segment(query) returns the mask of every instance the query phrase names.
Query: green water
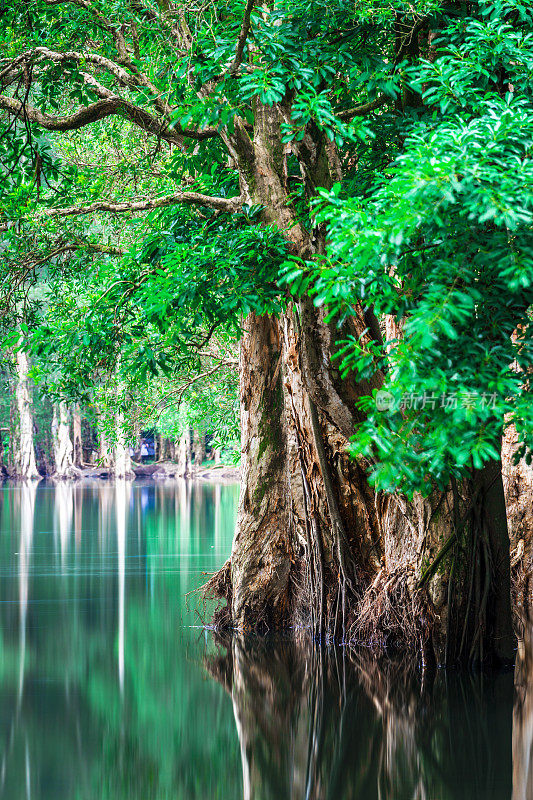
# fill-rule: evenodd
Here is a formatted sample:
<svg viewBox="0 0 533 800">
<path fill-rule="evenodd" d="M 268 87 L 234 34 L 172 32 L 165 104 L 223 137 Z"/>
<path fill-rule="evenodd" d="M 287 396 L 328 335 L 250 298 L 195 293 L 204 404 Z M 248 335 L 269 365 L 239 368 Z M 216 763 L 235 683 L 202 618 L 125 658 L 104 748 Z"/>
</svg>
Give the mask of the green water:
<svg viewBox="0 0 533 800">
<path fill-rule="evenodd" d="M 533 691 L 530 672 L 531 651 L 523 642 L 515 686 L 512 674 L 473 676 L 439 672 L 432 681 L 409 677 L 393 663 L 379 669 L 368 653 L 319 648 L 284 638 L 216 640 L 201 625 L 198 602 L 190 593 L 224 562 L 230 552 L 239 487 L 137 481 L 133 483 L 0 487 L 0 800 L 187 800 L 215 798 L 257 800 L 336 799 L 384 800 L 533 800 L 529 762 L 533 739 Z"/>
</svg>

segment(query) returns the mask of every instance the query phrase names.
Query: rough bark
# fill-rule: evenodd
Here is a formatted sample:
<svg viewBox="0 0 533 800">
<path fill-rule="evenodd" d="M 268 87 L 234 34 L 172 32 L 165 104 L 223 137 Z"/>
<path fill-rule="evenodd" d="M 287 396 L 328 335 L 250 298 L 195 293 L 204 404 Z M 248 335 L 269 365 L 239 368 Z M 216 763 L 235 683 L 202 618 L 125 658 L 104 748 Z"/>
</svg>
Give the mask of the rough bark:
<svg viewBox="0 0 533 800">
<path fill-rule="evenodd" d="M 233 624 L 243 630 L 284 623 L 289 600 L 288 587 L 292 556 L 291 527 L 286 464 L 287 447 L 281 365 L 281 339 L 278 321 L 268 315 L 261 317 L 250 314 L 245 321 L 240 355 L 241 395 L 241 432 L 242 439 L 241 462 L 242 479 L 237 526 L 230 562 L 231 592 L 231 613 Z"/>
<path fill-rule="evenodd" d="M 60 479 L 65 479 L 75 477 L 78 471 L 74 468 L 73 455 L 73 446 L 70 437 L 70 423 L 67 405 L 63 400 L 53 405 L 52 432 L 52 443 L 54 459 L 54 477 Z"/>
<path fill-rule="evenodd" d="M 24 480 L 40 479 L 36 464 L 35 452 L 33 438 L 33 422 L 32 403 L 29 378 L 29 360 L 27 355 L 21 348 L 14 353 L 13 361 L 14 373 L 11 412 L 11 439 L 8 466 L 9 477 Z"/>
<path fill-rule="evenodd" d="M 533 606 L 533 583 L 531 579 L 533 572 L 533 464 L 527 464 L 524 458 L 515 463 L 515 455 L 517 447 L 517 434 L 513 425 L 507 429 L 502 446 L 503 479 L 511 545 L 511 565 L 514 607 L 519 614 L 530 612 Z"/>
</svg>

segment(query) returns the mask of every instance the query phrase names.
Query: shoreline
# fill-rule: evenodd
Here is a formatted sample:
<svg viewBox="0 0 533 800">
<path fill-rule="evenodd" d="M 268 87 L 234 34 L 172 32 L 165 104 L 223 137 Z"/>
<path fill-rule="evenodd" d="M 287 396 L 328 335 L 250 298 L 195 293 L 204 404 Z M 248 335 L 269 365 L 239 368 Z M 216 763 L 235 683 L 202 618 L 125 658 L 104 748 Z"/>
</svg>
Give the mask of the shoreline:
<svg viewBox="0 0 533 800">
<path fill-rule="evenodd" d="M 126 479 L 133 482 L 137 480 L 151 480 L 157 483 L 180 480 L 195 481 L 206 483 L 229 483 L 240 482 L 241 476 L 239 468 L 228 465 L 206 466 L 204 465 L 184 476 L 177 473 L 177 464 L 171 462 L 156 462 L 152 464 L 143 465 L 139 464 L 132 467 L 132 474 Z M 77 483 L 87 481 L 116 481 L 113 471 L 106 467 L 91 466 L 77 469 L 76 474 L 60 478 L 53 475 L 42 475 L 36 482 L 44 481 L 54 483 Z M 24 479 L 8 476 L 5 472 L 0 474 L 0 484 L 7 483 L 27 483 Z"/>
</svg>

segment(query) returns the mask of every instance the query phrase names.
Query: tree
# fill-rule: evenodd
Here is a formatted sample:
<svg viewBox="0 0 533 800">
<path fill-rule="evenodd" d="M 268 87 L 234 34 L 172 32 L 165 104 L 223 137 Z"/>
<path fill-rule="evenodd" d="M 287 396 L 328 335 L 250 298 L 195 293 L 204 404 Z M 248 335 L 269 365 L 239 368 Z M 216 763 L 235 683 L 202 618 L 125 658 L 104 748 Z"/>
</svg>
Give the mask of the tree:
<svg viewBox="0 0 533 800">
<path fill-rule="evenodd" d="M 73 447 L 70 435 L 70 422 L 68 410 L 65 402 L 61 401 L 54 404 L 54 408 L 52 424 L 52 436 L 55 465 L 55 476 L 58 478 L 65 478 L 72 477 L 76 472 L 74 468 L 73 455 Z"/>
<path fill-rule="evenodd" d="M 32 403 L 29 376 L 30 365 L 27 353 L 19 345 L 13 353 L 13 378 L 11 420 L 11 435 L 8 465 L 8 472 L 11 477 L 26 480 L 40 479 L 36 464 L 33 434 L 33 424 Z"/>
<path fill-rule="evenodd" d="M 231 560 L 210 587 L 227 598 L 233 624 L 242 629 L 291 624 L 296 615 L 312 621 L 315 632 L 346 636 L 350 625 L 389 629 L 391 617 L 402 621 L 394 630 L 394 642 L 446 660 L 446 639 L 453 640 L 448 660 L 511 655 L 510 607 L 505 584 L 494 595 L 502 605 L 464 629 L 470 647 L 460 647 L 462 632 L 448 624 L 447 574 L 440 547 L 469 507 L 442 481 L 428 499 L 385 496 L 368 483 L 369 457 L 349 458 L 348 442 L 369 412 L 357 402 L 381 387 L 385 378 L 378 308 L 354 290 L 349 314 L 328 313 L 322 304 L 332 297 L 309 297 L 314 273 L 302 272 L 293 302 L 277 288 L 279 263 L 288 256 L 317 263 L 328 249 L 328 220 L 311 216 L 312 199 L 341 180 L 350 196 L 365 198 L 374 191 L 375 178 L 403 150 L 418 119 L 447 113 L 425 90 L 433 63 L 445 73 L 453 51 L 435 50 L 435 35 L 451 21 L 457 37 L 468 45 L 472 27 L 488 19 L 516 30 L 527 52 L 530 14 L 519 2 L 483 2 L 473 10 L 460 3 L 418 2 L 414 7 L 399 1 L 383 9 L 372 2 L 314 4 L 289 2 L 266 6 L 215 5 L 191 17 L 180 3 L 159 8 L 119 1 L 110 11 L 96 0 L 37 0 L 31 7 L 15 2 L 7 13 L 6 35 L 16 40 L 2 64 L 0 105 L 10 116 L 10 128 L 63 132 L 70 142 L 90 125 L 101 138 L 130 135 L 133 126 L 170 149 L 159 181 L 152 181 L 150 159 L 138 161 L 126 196 L 91 173 L 92 182 L 81 182 L 73 205 L 42 188 L 38 197 L 26 186 L 24 219 L 42 221 L 50 237 L 62 221 L 104 214 L 132 214 L 176 207 L 181 230 L 163 230 L 162 247 L 156 241 L 143 251 L 150 265 L 149 280 L 168 287 L 162 298 L 143 296 L 151 320 L 182 318 L 174 341 L 184 344 L 188 328 L 205 331 L 246 314 L 241 345 L 240 381 L 244 480 L 238 526 Z M 471 93 L 507 92 L 498 48 L 476 85 L 455 84 L 453 72 L 442 78 L 448 92 L 466 103 Z M 349 336 L 372 355 L 367 372 L 343 374 L 335 355 Z M 119 290 L 140 299 L 148 280 L 133 257 L 130 263 L 131 279 Z M 7 229 L 22 210 L 19 196 L 4 208 Z M 144 165 L 143 196 L 130 191 Z M 478 452 L 481 465 L 494 459 L 494 449 Z M 428 594 L 420 571 L 432 563 Z M 456 585 L 461 603 L 468 594 L 468 581 Z M 46 47 L 38 39 L 43 26 L 51 32 Z M 514 72 L 521 79 L 527 71 L 523 57 Z M 154 362 L 152 349 L 142 357 L 145 364 Z M 102 341 L 97 334 L 84 347 Z M 167 286 L 179 274 L 178 286 Z"/>
</svg>

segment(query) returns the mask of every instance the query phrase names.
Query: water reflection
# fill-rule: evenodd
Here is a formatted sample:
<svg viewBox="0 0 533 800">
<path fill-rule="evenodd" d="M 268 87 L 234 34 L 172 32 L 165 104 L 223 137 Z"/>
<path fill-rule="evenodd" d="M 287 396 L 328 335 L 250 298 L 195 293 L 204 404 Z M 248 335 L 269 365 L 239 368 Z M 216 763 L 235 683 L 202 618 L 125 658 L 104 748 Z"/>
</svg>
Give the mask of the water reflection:
<svg viewBox="0 0 533 800">
<path fill-rule="evenodd" d="M 193 609 L 188 609 L 184 597 L 224 561 L 231 545 L 239 487 L 178 485 L 116 483 L 110 484 L 70 484 L 0 487 L 0 798 L 48 800 L 120 800 L 223 797 L 226 786 L 233 797 L 241 795 L 239 756 L 230 701 L 214 682 L 207 683 L 202 663 L 206 645 Z M 196 530 L 196 524 L 207 525 L 207 530 Z M 221 538 L 215 547 L 215 528 Z M 191 512 L 191 497 L 196 505 L 195 514 Z"/>
<path fill-rule="evenodd" d="M 515 682 L 516 690 L 513 720 L 513 800 L 531 800 L 533 795 L 533 628 L 531 624 L 525 623 L 523 636 L 519 641 L 517 660 L 515 671 Z"/>
<path fill-rule="evenodd" d="M 385 673 L 366 655 L 316 649 L 286 641 L 259 642 L 236 639 L 226 643 L 227 656 L 208 659 L 208 669 L 231 694 L 242 759 L 244 795 L 246 800 L 269 798 L 350 798 L 390 800 L 481 800 L 511 798 L 512 784 L 511 740 L 513 681 L 511 673 L 488 680 L 485 676 L 437 675 L 433 684 L 423 683 L 391 664 Z"/>
<path fill-rule="evenodd" d="M 119 482 L 106 484 L 3 487 L 0 496 L 0 800 L 157 800 L 207 798 L 264 800 L 533 800 L 533 637 L 528 627 L 520 645 L 515 682 L 511 673 L 491 677 L 439 672 L 432 681 L 422 681 L 392 664 L 380 669 L 367 654 L 312 648 L 307 641 L 235 639 L 213 642 L 199 626 L 197 603 L 186 595 L 222 564 L 230 551 L 238 487 Z"/>
</svg>

